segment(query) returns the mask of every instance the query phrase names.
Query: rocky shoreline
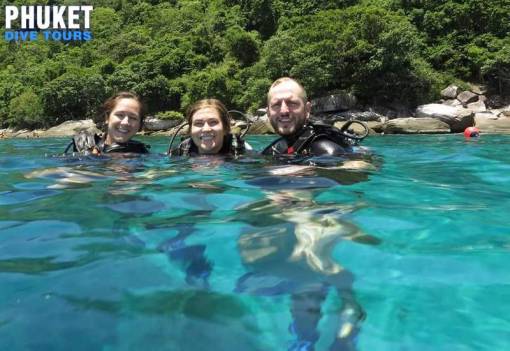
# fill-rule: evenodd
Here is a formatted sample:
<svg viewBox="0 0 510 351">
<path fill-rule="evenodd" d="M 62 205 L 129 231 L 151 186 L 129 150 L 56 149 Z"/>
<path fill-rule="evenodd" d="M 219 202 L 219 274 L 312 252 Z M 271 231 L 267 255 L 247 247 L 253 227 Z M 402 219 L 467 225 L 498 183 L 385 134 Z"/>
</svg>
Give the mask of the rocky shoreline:
<svg viewBox="0 0 510 351">
<path fill-rule="evenodd" d="M 371 134 L 433 134 L 462 133 L 467 127 L 475 126 L 479 129 L 481 134 L 510 134 L 510 100 L 499 96 L 487 97 L 483 87 L 473 85 L 470 90 L 463 91 L 455 85 L 451 85 L 441 91 L 442 99 L 438 102 L 418 106 L 414 111 L 403 108 L 359 107 L 354 96 L 346 93 L 338 93 L 312 100 L 312 112 L 315 120 L 340 127 L 349 120 L 359 120 L 364 122 L 368 125 Z M 0 129 L 0 138 L 28 138 L 69 137 L 83 130 L 95 133 L 100 133 L 92 119 L 76 121 L 67 121 L 57 126 L 44 130 L 24 130 Z M 142 134 L 147 135 L 172 135 L 180 122 L 172 120 L 159 120 L 153 117 L 147 117 Z M 262 108 L 257 116 L 248 116 L 251 126 L 248 134 L 273 134 L 274 132 Z M 234 132 L 240 131 L 247 127 L 248 121 L 238 120 L 233 127 Z M 185 128 L 181 133 L 186 133 Z"/>
</svg>

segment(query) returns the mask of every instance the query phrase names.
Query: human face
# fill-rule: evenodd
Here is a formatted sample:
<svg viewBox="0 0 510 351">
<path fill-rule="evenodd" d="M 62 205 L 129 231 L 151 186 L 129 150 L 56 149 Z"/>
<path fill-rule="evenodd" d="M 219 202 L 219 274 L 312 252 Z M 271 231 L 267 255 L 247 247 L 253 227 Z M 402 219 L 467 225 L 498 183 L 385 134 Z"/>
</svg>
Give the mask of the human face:
<svg viewBox="0 0 510 351">
<path fill-rule="evenodd" d="M 209 107 L 204 107 L 194 113 L 192 117 L 191 136 L 193 141 L 198 148 L 199 154 L 215 154 L 219 152 L 223 145 L 223 141 L 225 134 L 225 130 L 218 111 L 216 109 Z"/>
<path fill-rule="evenodd" d="M 290 80 L 281 83 L 271 89 L 269 95 L 267 111 L 270 122 L 275 131 L 280 135 L 285 136 L 289 136 L 294 134 L 302 128 L 308 119 L 310 112 L 311 103 L 304 101 L 302 88 L 295 82 Z"/>
<path fill-rule="evenodd" d="M 106 121 L 108 125 L 106 143 L 108 145 L 115 143 L 127 143 L 139 130 L 141 125 L 140 106 L 139 102 L 134 99 L 128 98 L 125 98 L 118 100 L 114 108 L 107 117 Z"/>
</svg>

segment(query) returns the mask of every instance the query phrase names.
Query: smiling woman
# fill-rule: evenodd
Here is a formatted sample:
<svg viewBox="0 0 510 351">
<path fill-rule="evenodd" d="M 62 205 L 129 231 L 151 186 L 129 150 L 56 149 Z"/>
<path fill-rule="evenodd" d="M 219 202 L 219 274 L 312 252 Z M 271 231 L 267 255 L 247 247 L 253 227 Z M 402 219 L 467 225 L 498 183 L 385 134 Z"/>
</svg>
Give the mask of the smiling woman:
<svg viewBox="0 0 510 351">
<path fill-rule="evenodd" d="M 103 136 L 93 135 L 83 132 L 80 133 L 74 137 L 72 143 L 67 147 L 66 152 L 72 147 L 74 152 L 98 155 L 104 153 L 118 152 L 125 153 L 148 153 L 149 146 L 140 142 L 131 139 L 142 127 L 145 114 L 144 104 L 136 94 L 129 92 L 120 92 L 106 100 L 102 106 L 100 118 L 104 125 L 105 132 Z"/>
<path fill-rule="evenodd" d="M 188 131 L 190 136 L 182 141 L 178 147 L 177 154 L 181 156 L 200 155 L 212 155 L 216 154 L 237 156 L 252 148 L 237 135 L 231 134 L 231 118 L 229 113 L 223 103 L 216 99 L 203 99 L 190 106 L 186 114 L 189 127 Z"/>
</svg>

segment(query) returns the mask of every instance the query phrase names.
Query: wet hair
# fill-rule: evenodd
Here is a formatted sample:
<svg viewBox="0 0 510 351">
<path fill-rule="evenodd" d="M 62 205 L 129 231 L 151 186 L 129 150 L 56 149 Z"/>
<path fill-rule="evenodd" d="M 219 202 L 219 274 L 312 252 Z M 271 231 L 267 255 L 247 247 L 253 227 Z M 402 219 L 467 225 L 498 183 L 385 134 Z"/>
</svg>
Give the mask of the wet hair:
<svg viewBox="0 0 510 351">
<path fill-rule="evenodd" d="M 297 84 L 301 90 L 301 93 L 299 94 L 303 101 L 304 102 L 306 103 L 308 99 L 306 91 L 302 84 L 300 82 L 293 78 L 287 77 L 281 77 L 274 81 L 271 85 L 268 91 L 267 96 L 267 102 L 269 106 L 271 90 L 277 86 L 281 84 L 286 82 L 291 81 Z"/>
<path fill-rule="evenodd" d="M 106 100 L 101 107 L 99 111 L 98 117 L 96 123 L 103 126 L 103 130 L 106 135 L 107 121 L 110 114 L 115 108 L 118 102 L 123 99 L 132 99 L 138 102 L 139 106 L 140 127 L 139 130 L 141 130 L 143 126 L 146 110 L 145 105 L 139 96 L 135 93 L 126 91 L 122 91 L 117 93 Z"/>
<path fill-rule="evenodd" d="M 212 108 L 218 112 L 220 119 L 222 123 L 225 134 L 229 134 L 231 131 L 230 122 L 231 124 L 231 117 L 227 109 L 224 104 L 220 101 L 216 99 L 203 99 L 196 102 L 187 109 L 186 116 L 187 122 L 189 126 L 188 132 L 191 131 L 193 115 L 198 111 L 205 108 Z"/>
</svg>

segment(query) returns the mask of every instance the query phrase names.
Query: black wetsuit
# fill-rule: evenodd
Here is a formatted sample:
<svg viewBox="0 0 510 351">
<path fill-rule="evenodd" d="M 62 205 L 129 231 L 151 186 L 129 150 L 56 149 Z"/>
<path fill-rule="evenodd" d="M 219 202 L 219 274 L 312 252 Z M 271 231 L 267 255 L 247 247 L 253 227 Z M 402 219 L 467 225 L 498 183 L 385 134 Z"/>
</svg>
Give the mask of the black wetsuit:
<svg viewBox="0 0 510 351">
<path fill-rule="evenodd" d="M 144 154 L 149 152 L 150 145 L 134 140 L 130 140 L 125 143 L 114 143 L 110 145 L 106 145 L 103 138 L 96 134 L 81 132 L 74 136 L 72 142 L 67 147 L 64 153 L 67 153 L 72 146 L 72 152 L 76 152 L 84 154 L 120 153 L 135 153 Z"/>
<path fill-rule="evenodd" d="M 322 124 L 315 124 L 309 123 L 302 128 L 298 133 L 290 136 L 282 136 L 267 147 L 262 152 L 263 155 L 270 155 L 274 156 L 283 155 L 310 156 L 319 156 L 326 155 L 337 156 L 352 152 L 352 143 L 337 128 Z"/>
<path fill-rule="evenodd" d="M 242 154 L 246 152 L 245 142 L 237 135 L 229 134 L 225 136 L 222 147 L 217 154 L 222 155 L 229 155 L 236 156 Z M 177 148 L 175 154 L 179 156 L 195 156 L 199 155 L 199 151 L 197 146 L 190 137 L 188 137 L 182 141 Z"/>
</svg>

